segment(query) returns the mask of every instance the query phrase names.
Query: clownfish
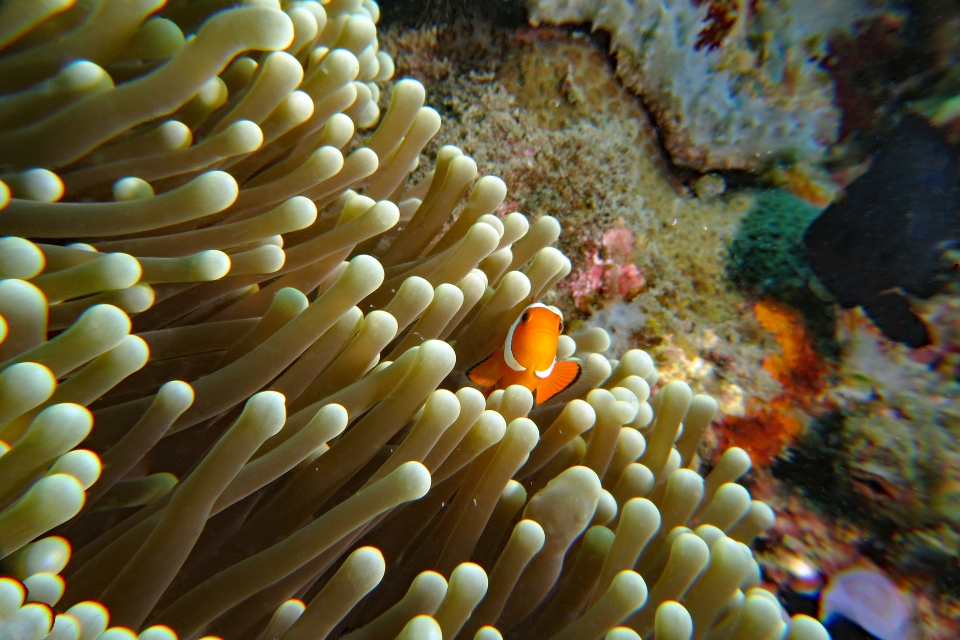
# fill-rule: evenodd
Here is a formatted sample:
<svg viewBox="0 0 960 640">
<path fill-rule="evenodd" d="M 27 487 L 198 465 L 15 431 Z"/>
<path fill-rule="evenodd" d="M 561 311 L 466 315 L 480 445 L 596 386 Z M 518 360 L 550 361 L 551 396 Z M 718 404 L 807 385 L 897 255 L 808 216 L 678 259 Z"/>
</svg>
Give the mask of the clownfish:
<svg viewBox="0 0 960 640">
<path fill-rule="evenodd" d="M 581 368 L 578 363 L 570 361 L 558 362 L 556 358 L 559 338 L 563 328 L 562 314 L 556 308 L 536 303 L 527 307 L 509 329 L 504 346 L 466 372 L 471 381 L 483 387 L 503 389 L 511 385 L 519 384 L 534 392 L 537 404 L 541 404 L 571 386 L 580 376 Z"/>
</svg>

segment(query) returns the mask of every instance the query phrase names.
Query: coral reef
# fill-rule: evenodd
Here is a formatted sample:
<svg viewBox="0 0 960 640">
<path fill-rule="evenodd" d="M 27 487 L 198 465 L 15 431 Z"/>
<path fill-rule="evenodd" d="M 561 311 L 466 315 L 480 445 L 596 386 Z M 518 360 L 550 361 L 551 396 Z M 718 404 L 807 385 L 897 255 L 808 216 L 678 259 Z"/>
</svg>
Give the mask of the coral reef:
<svg viewBox="0 0 960 640">
<path fill-rule="evenodd" d="M 768 2 L 680 0 L 656 1 L 530 0 L 532 23 L 574 24 L 587 23 L 610 34 L 620 80 L 639 95 L 656 120 L 663 142 L 674 162 L 703 171 L 728 168 L 761 171 L 777 163 L 822 161 L 829 146 L 837 141 L 841 112 L 834 102 L 833 79 L 821 65 L 830 35 L 852 29 L 856 21 L 875 16 L 879 8 L 869 2 Z"/>
<path fill-rule="evenodd" d="M 931 90 L 929 95 L 924 96 L 917 100 L 911 105 L 914 110 L 928 118 L 934 125 L 944 128 L 948 133 L 952 142 L 956 142 L 960 133 L 960 71 L 954 63 L 944 63 L 945 73 Z M 959 16 L 939 26 L 954 30 Z"/>
<path fill-rule="evenodd" d="M 835 483 L 836 476 L 822 473 L 822 467 L 813 466 L 806 469 L 807 474 L 821 471 L 821 479 L 807 478 L 814 482 L 823 482 L 831 494 L 834 506 L 843 511 L 837 519 L 825 520 L 822 512 L 805 498 L 783 495 L 766 478 L 758 477 L 752 486 L 752 493 L 774 506 L 778 516 L 777 523 L 767 536 L 757 556 L 771 588 L 777 588 L 781 596 L 794 609 L 817 615 L 817 596 L 826 579 L 854 569 L 885 573 L 890 576 L 915 612 L 914 624 L 918 637 L 928 640 L 950 640 L 960 635 L 960 601 L 938 589 L 933 589 L 928 581 L 884 562 L 883 568 L 864 554 L 864 547 L 877 533 L 850 517 L 856 510 L 856 505 L 841 505 L 837 499 L 839 490 Z M 833 637 L 863 637 L 863 632 L 842 636 L 838 634 Z"/>
<path fill-rule="evenodd" d="M 918 304 L 918 309 L 934 336 L 931 346 L 915 350 L 885 338 L 860 310 L 843 311 L 839 316 L 839 360 L 835 378 L 820 391 L 817 405 L 808 408 L 818 421 L 774 468 L 776 474 L 801 491 L 829 520 L 816 525 L 821 531 L 818 540 L 799 542 L 782 539 L 761 562 L 765 567 L 782 565 L 790 552 L 806 554 L 820 571 L 829 576 L 847 567 L 864 563 L 864 553 L 894 576 L 902 586 L 907 585 L 920 613 L 922 638 L 953 638 L 959 630 L 955 623 L 960 606 L 957 596 L 960 548 L 960 524 L 957 520 L 957 479 L 960 472 L 960 443 L 955 405 L 960 389 L 956 380 L 958 297 L 954 290 Z M 795 502 L 790 506 L 770 496 L 779 513 L 792 512 L 800 519 L 799 530 L 809 528 L 817 516 Z M 755 494 L 766 497 L 767 492 L 753 485 Z M 828 542 L 830 529 L 836 531 L 833 542 Z"/>
<path fill-rule="evenodd" d="M 753 200 L 745 191 L 700 199 L 672 177 L 647 117 L 635 98 L 621 86 L 602 53 L 584 36 L 546 29 L 510 33 L 462 25 L 448 30 L 387 31 L 380 41 L 396 58 L 399 70 L 427 84 L 432 106 L 448 116 L 437 142 L 458 145 L 510 184 L 508 204 L 532 216 L 551 215 L 564 228 L 557 245 L 573 262 L 572 276 L 559 284 L 552 302 L 563 309 L 572 328 L 579 321 L 611 331 L 612 353 L 638 347 L 650 351 L 665 380 L 681 379 L 718 399 L 724 413 L 741 413 L 743 396 L 772 397 L 779 387 L 761 368 L 762 357 L 777 344 L 754 319 L 750 302 L 724 281 L 727 247 Z M 612 282 L 613 270 L 631 265 L 643 279 L 642 292 L 627 303 Z M 632 250 L 623 246 L 628 231 L 632 236 Z M 581 290 L 578 307 L 573 296 Z"/>
<path fill-rule="evenodd" d="M 883 536 L 860 516 L 866 503 L 860 493 L 840 491 L 843 477 L 830 472 L 838 463 L 835 457 L 800 464 L 796 448 L 785 454 L 781 447 L 805 435 L 807 427 L 833 415 L 826 395 L 837 367 L 822 354 L 825 336 L 833 343 L 828 357 L 836 356 L 835 325 L 814 326 L 795 309 L 765 300 L 758 302 L 725 281 L 727 251 L 758 192 L 727 188 L 716 173 L 693 185 L 684 185 L 666 167 L 653 130 L 635 98 L 620 85 L 597 43 L 582 35 L 549 28 L 504 32 L 475 23 L 438 29 L 388 30 L 380 41 L 396 58 L 398 69 L 428 85 L 430 103 L 447 118 L 433 145 L 457 144 L 510 183 L 510 194 L 501 214 L 517 208 L 532 216 L 551 215 L 563 228 L 558 244 L 573 262 L 573 272 L 547 298 L 564 309 L 577 340 L 601 328 L 609 332 L 611 354 L 639 347 L 647 350 L 658 366 L 659 384 L 678 379 L 717 398 L 722 418 L 705 434 L 700 454 L 710 462 L 730 443 L 751 451 L 756 465 L 745 481 L 753 492 L 776 507 L 779 523 L 761 542 L 759 557 L 769 589 L 787 588 L 792 579 L 780 567 L 799 554 L 826 577 L 867 560 L 864 555 Z M 950 640 L 957 636 L 958 603 L 937 579 L 910 569 L 907 554 L 930 558 L 931 534 L 944 535 L 943 528 L 885 542 L 884 552 L 902 552 L 904 563 L 878 558 L 916 602 L 923 637 Z M 823 482 L 827 509 L 819 511 L 771 476 L 763 466 L 783 455 L 806 482 Z M 827 197 L 809 174 L 795 169 L 783 181 L 792 192 L 810 201 Z M 613 277 L 626 265 L 634 265 L 645 280 L 641 293 L 626 302 Z M 947 299 L 937 298 L 936 314 L 923 313 L 935 335 L 944 326 L 960 336 L 960 322 L 930 319 L 950 315 Z M 946 345 L 935 357 L 960 365 L 960 350 Z M 841 451 L 839 438 L 817 443 L 817 453 Z M 933 555 L 945 566 L 954 552 Z"/>
<path fill-rule="evenodd" d="M 890 342 L 872 328 L 860 312 L 848 312 L 844 317 L 841 342 L 842 362 L 839 381 L 828 393 L 828 397 L 844 416 L 844 450 L 849 479 L 854 488 L 870 501 L 872 508 L 906 529 L 937 528 L 942 525 L 960 526 L 957 496 L 958 479 L 954 476 L 960 468 L 960 420 L 955 407 L 960 388 L 952 372 L 916 360 L 908 348 Z"/>
<path fill-rule="evenodd" d="M 938 65 L 945 68 L 955 65 L 960 58 L 960 43 L 957 38 L 957 34 L 960 29 L 960 7 L 948 0 L 921 0 L 917 4 L 918 12 L 921 19 L 921 24 L 930 31 L 930 35 L 921 43 L 928 53 L 933 56 Z"/>
<path fill-rule="evenodd" d="M 24 0 L 0 4 L 0 276 L 0 560 L 0 636 L 168 640 L 211 634 L 225 638 L 599 638 L 766 638 L 827 639 L 822 625 L 803 615 L 788 617 L 762 583 L 750 542 L 774 525 L 774 513 L 737 481 L 752 467 L 746 451 L 731 447 L 701 476 L 696 452 L 719 406 L 678 379 L 664 384 L 649 354 L 633 349 L 608 358 L 609 335 L 598 330 L 562 339 L 557 356 L 578 358 L 584 374 L 554 401 L 535 407 L 530 390 L 514 385 L 485 397 L 462 382 L 464 370 L 493 352 L 530 300 L 545 300 L 573 266 L 553 245 L 564 229 L 553 216 L 531 220 L 503 206 L 507 186 L 498 177 L 478 177 L 478 162 L 449 144 L 421 158 L 442 120 L 415 79 L 383 85 L 394 74 L 393 58 L 379 50 L 378 7 L 372 0 L 209 2 L 140 2 L 31 3 Z M 610 251 L 626 252 L 622 231 L 609 237 Z"/>
<path fill-rule="evenodd" d="M 463 19 L 479 19 L 502 26 L 520 26 L 526 22 L 526 12 L 522 4 L 513 0 L 407 0 L 403 2 L 387 2 L 381 8 L 381 25 L 387 26 L 399 24 L 410 27 L 423 26 L 429 24 L 450 24 Z"/>
<path fill-rule="evenodd" d="M 646 283 L 643 274 L 635 264 L 629 261 L 628 257 L 632 254 L 635 240 L 634 235 L 629 229 L 614 227 L 603 233 L 600 244 L 601 248 L 591 250 L 587 256 L 587 266 L 577 274 L 576 278 L 570 283 L 571 293 L 575 305 L 582 309 L 589 309 L 596 301 L 607 301 L 620 298 L 628 303 L 642 291 Z"/>
<path fill-rule="evenodd" d="M 907 35 L 911 23 L 905 16 L 890 12 L 885 12 L 857 22 L 851 30 L 835 34 L 828 43 L 828 53 L 823 63 L 834 79 L 835 104 L 843 111 L 839 136 L 842 144 L 847 145 L 856 140 L 869 149 L 874 145 L 866 142 L 879 132 L 895 109 L 897 85 L 913 74 L 923 73 L 925 66 L 912 62 L 908 54 L 911 43 Z"/>
</svg>

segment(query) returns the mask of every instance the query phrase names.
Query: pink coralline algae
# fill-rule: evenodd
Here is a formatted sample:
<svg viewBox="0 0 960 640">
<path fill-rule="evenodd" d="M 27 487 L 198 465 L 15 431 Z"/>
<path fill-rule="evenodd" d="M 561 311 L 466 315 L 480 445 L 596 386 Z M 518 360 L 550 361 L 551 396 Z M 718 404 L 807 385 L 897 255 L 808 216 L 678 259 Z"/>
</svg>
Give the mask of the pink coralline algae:
<svg viewBox="0 0 960 640">
<path fill-rule="evenodd" d="M 603 235 L 601 240 L 603 247 L 614 255 L 615 257 L 620 258 L 629 256 L 633 249 L 634 243 L 634 235 L 629 229 L 621 228 L 613 228 L 606 231 Z"/>
<path fill-rule="evenodd" d="M 598 298 L 608 300 L 620 297 L 627 301 L 631 300 L 642 291 L 646 283 L 644 275 L 634 263 L 626 261 L 632 252 L 634 244 L 634 235 L 628 228 L 612 228 L 603 233 L 599 248 L 590 250 L 586 257 L 586 266 L 572 278 L 570 288 L 577 308 L 587 309 L 592 301 Z"/>
</svg>

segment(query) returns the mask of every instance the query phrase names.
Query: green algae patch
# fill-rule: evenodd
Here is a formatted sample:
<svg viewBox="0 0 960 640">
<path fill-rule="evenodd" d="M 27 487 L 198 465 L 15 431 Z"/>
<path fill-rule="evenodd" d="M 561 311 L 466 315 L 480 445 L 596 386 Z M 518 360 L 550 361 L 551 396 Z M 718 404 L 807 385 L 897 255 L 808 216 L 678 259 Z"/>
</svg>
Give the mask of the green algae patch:
<svg viewBox="0 0 960 640">
<path fill-rule="evenodd" d="M 741 222 L 740 228 L 730 244 L 727 265 L 728 277 L 741 289 L 750 294 L 766 296 L 790 302 L 808 293 L 808 283 L 813 274 L 806 257 L 803 242 L 803 233 L 820 212 L 818 208 L 784 190 L 772 189 L 757 193 L 755 204 Z"/>
</svg>

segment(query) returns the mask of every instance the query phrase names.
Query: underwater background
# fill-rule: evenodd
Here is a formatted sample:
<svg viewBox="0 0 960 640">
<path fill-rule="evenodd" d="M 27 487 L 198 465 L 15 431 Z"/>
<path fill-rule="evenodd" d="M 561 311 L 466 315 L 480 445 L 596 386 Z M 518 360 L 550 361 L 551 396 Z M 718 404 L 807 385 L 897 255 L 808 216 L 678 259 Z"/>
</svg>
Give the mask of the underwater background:
<svg viewBox="0 0 960 640">
<path fill-rule="evenodd" d="M 144 640 L 179 638 L 629 638 L 954 640 L 960 632 L 960 0 L 250 0 L 0 0 L 0 634 L 0 638 Z M 521 386 L 476 389 L 468 370 L 510 342 L 530 302 L 561 312 L 563 334 L 549 353 L 581 365 L 579 379 L 541 405 Z"/>
</svg>

